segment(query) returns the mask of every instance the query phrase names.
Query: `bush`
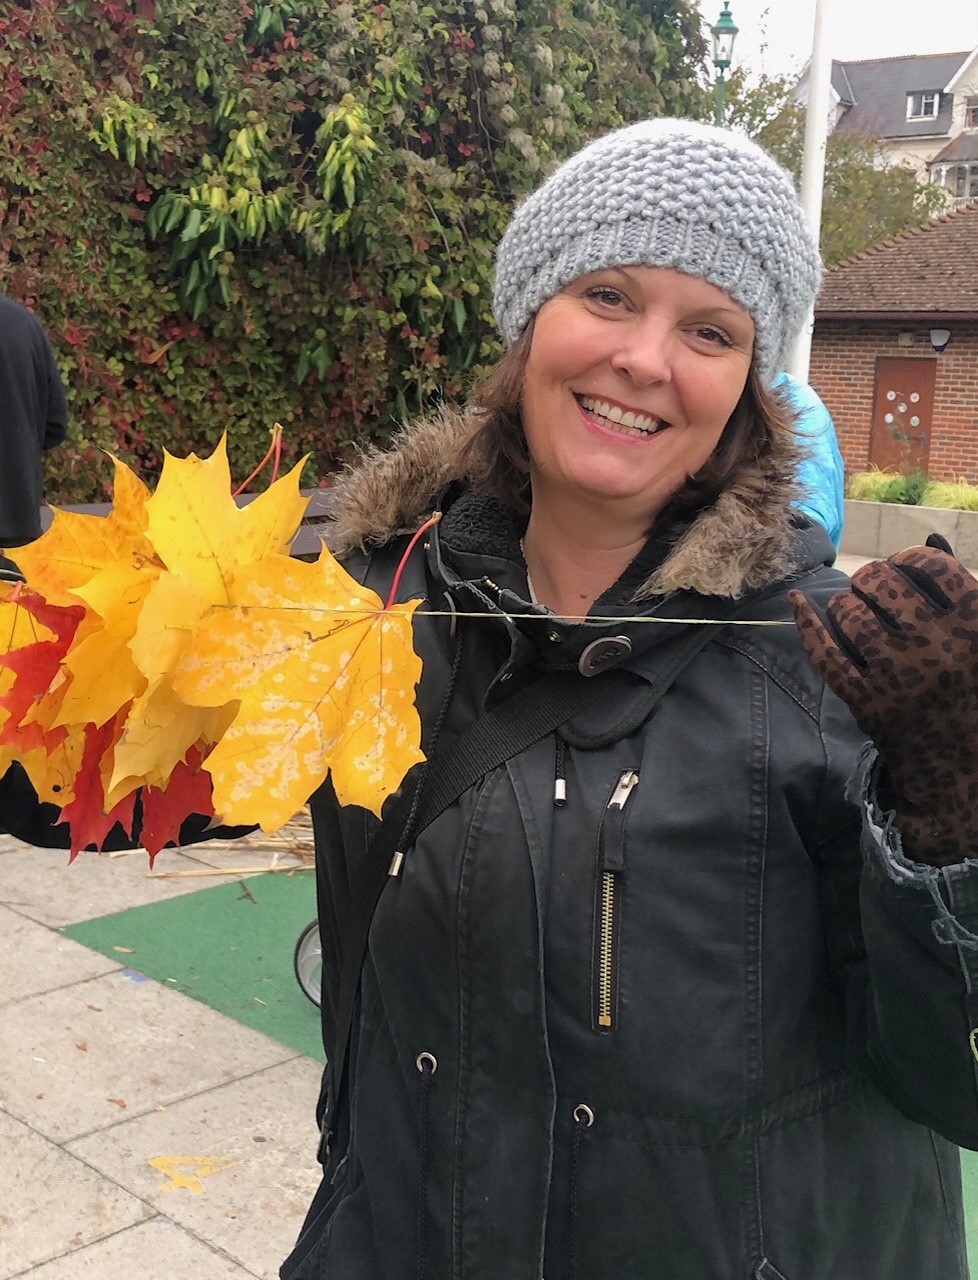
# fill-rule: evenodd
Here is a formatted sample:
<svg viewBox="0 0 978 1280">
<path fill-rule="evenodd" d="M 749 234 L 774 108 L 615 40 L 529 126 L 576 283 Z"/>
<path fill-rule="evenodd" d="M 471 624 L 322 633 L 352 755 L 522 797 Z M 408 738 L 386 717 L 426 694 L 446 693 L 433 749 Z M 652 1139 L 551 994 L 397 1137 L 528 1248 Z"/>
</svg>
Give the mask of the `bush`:
<svg viewBox="0 0 978 1280">
<path fill-rule="evenodd" d="M 908 477 L 876 468 L 872 468 L 868 472 L 852 474 L 846 478 L 846 496 L 859 500 L 903 504 L 908 501 Z"/>
<path fill-rule="evenodd" d="M 963 481 L 955 482 L 931 482 L 926 486 L 920 505 L 932 507 L 963 510 L 973 512 L 978 511 L 978 485 L 973 485 Z"/>
<path fill-rule="evenodd" d="M 964 481 L 950 482 L 934 482 L 920 472 L 907 476 L 872 467 L 868 472 L 850 474 L 846 481 L 846 496 L 851 499 L 908 505 L 918 505 L 971 511 L 978 510 L 978 487 Z"/>
<path fill-rule="evenodd" d="M 0 265 L 5 291 L 35 307 L 56 348 L 68 388 L 71 422 L 68 445 L 48 456 L 47 492 L 62 503 L 103 499 L 110 469 L 102 450 L 113 450 L 148 478 L 158 473 L 163 449 L 206 452 L 227 427 L 233 473 L 244 477 L 265 452 L 272 423 L 284 424 L 286 462 L 313 453 L 304 481 L 310 484 L 440 394 L 455 398 L 499 349 L 491 318 L 492 253 L 516 200 L 547 168 L 595 134 L 640 116 L 704 113 L 702 24 L 693 0 L 385 0 L 23 0 L 0 8 Z"/>
</svg>

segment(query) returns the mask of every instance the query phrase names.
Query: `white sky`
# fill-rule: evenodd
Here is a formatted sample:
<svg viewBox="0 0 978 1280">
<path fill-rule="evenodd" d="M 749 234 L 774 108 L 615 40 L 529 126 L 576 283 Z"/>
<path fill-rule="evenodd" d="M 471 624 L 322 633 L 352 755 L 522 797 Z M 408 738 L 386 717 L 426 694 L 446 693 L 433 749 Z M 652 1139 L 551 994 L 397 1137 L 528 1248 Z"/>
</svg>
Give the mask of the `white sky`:
<svg viewBox="0 0 978 1280">
<path fill-rule="evenodd" d="M 823 12 L 828 21 L 833 57 L 841 59 L 859 59 L 968 50 L 978 45 L 978 4 L 973 0 L 822 0 Z M 738 29 L 734 50 L 734 65 L 746 66 L 753 73 L 781 74 L 799 70 L 810 55 L 814 31 L 815 0 L 730 0 L 730 10 Z M 696 0 L 708 24 L 715 22 L 722 8 L 723 0 Z"/>
</svg>

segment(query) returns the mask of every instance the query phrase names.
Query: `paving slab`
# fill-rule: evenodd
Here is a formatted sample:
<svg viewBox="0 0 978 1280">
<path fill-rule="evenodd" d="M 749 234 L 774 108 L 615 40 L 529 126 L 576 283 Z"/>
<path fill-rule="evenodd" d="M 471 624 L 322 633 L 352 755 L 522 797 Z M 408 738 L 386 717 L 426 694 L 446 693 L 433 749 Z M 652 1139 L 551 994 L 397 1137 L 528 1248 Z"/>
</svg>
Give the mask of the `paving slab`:
<svg viewBox="0 0 978 1280">
<path fill-rule="evenodd" d="M 196 891 L 213 884 L 227 882 L 226 877 L 153 878 L 149 873 L 148 855 L 141 851 L 121 856 L 84 852 L 69 866 L 66 850 L 37 848 L 0 835 L 0 902 L 39 922 L 56 927 L 101 916 L 127 908 Z M 157 870 L 203 870 L 201 862 L 172 850 L 163 850 L 156 862 Z"/>
<path fill-rule="evenodd" d="M 320 1064 L 297 1057 L 201 1096 L 190 1098 L 70 1143 L 68 1149 L 262 1280 L 275 1280 L 281 1263 L 291 1249 L 319 1180 L 314 1113 L 320 1078 Z"/>
<path fill-rule="evenodd" d="M 131 1227 L 95 1244 L 80 1249 L 30 1271 L 30 1280 L 160 1280 L 164 1277 L 189 1277 L 193 1280 L 253 1280 L 254 1273 L 245 1270 L 162 1217 L 157 1217 L 140 1225 Z"/>
<path fill-rule="evenodd" d="M 48 927 L 23 916 L 6 907 L 0 906 L 0 1008 L 13 1001 L 97 976 L 121 967 L 119 961 L 94 952 Z"/>
<path fill-rule="evenodd" d="M 147 1204 L 11 1116 L 0 1112 L 0 1148 L 3 1152 L 0 1179 L 0 1280 L 9 1280 L 36 1265 L 85 1246 L 130 1225 L 141 1222 L 154 1213 Z M 126 1274 L 107 1272 L 105 1278 Z"/>
<path fill-rule="evenodd" d="M 8 1111 L 49 1138 L 61 1142 L 226 1083 L 295 1056 L 294 1051 L 139 973 L 125 969 L 11 1004 L 3 1012 L 4 1053 L 0 1056 L 0 1101 Z"/>
</svg>

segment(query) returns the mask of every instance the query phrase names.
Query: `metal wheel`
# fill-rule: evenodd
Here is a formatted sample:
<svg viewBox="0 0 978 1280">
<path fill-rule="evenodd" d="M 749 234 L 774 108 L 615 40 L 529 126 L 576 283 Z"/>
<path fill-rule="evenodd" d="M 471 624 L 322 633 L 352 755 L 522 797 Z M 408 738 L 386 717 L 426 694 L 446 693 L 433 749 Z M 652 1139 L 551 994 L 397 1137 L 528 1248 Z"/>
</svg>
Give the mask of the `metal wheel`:
<svg viewBox="0 0 978 1280">
<path fill-rule="evenodd" d="M 294 971 L 299 986 L 308 999 L 318 1007 L 321 1002 L 322 960 L 322 951 L 318 920 L 314 920 L 304 928 L 299 936 L 294 953 Z"/>
</svg>

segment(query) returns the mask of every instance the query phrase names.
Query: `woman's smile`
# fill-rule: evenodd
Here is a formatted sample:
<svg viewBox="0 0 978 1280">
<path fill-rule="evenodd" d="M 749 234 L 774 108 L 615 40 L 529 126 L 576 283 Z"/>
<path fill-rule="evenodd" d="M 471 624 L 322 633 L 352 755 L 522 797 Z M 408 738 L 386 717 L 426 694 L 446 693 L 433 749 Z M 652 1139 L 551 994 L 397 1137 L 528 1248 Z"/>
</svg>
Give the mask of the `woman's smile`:
<svg viewBox="0 0 978 1280">
<path fill-rule="evenodd" d="M 577 398 L 587 424 L 601 431 L 610 431 L 627 439 L 647 439 L 671 424 L 641 411 L 627 408 L 607 399 L 579 394 Z"/>
</svg>

